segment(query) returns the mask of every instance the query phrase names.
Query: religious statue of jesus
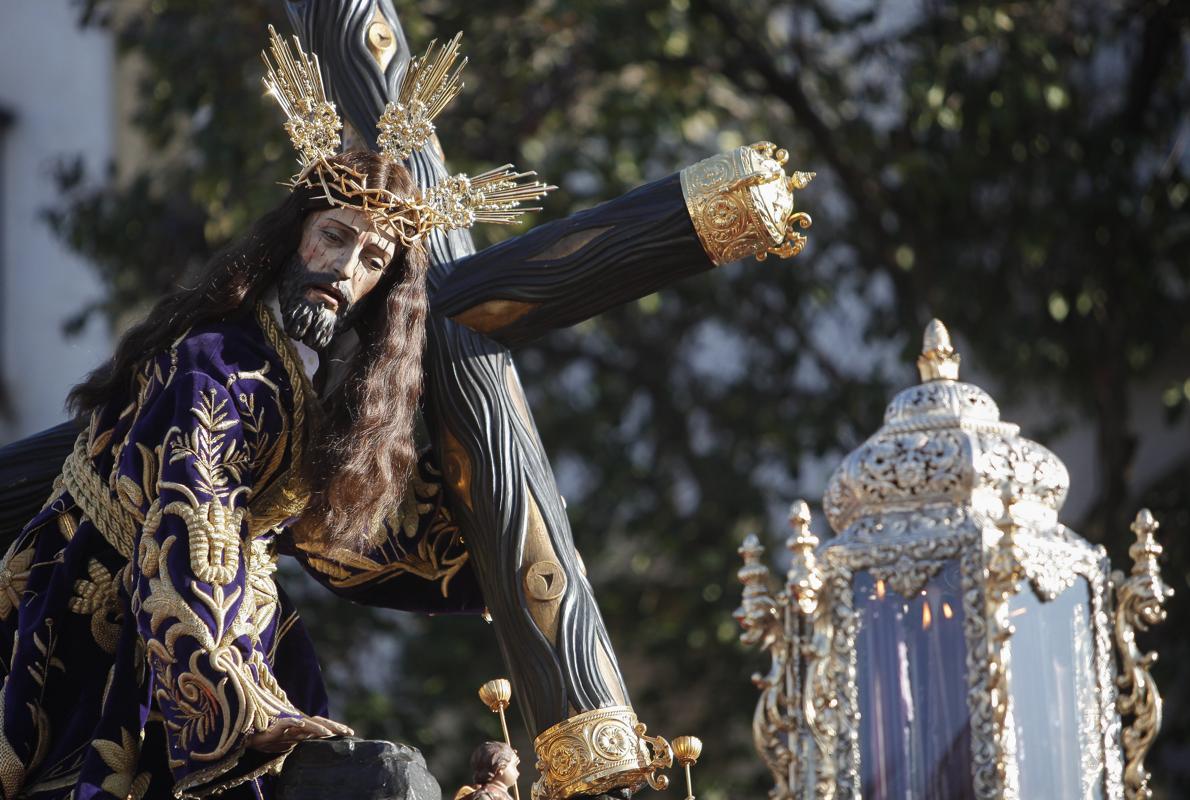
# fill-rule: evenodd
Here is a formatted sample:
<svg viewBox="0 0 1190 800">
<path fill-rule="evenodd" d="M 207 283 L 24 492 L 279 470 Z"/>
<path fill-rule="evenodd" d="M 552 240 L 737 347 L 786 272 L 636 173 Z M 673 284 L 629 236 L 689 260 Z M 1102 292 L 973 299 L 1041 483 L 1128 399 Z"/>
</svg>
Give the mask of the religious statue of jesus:
<svg viewBox="0 0 1190 800">
<path fill-rule="evenodd" d="M 543 775 L 533 795 L 554 800 L 635 789 L 650 781 L 665 745 L 638 725 L 572 543 L 540 485 L 503 486 L 523 465 L 484 466 L 464 424 L 467 392 L 440 388 L 461 370 L 502 364 L 499 347 L 575 322 L 727 260 L 801 249 L 792 195 L 810 176 L 784 174 L 785 153 L 767 142 L 719 155 L 580 215 L 548 225 L 434 273 L 435 250 L 477 221 L 511 222 L 550 187 L 505 167 L 473 176 L 439 176 L 427 187 L 417 161 L 435 146 L 433 119 L 459 90 L 458 38 L 405 65 L 366 148 L 340 149 L 342 121 L 328 96 L 320 60 L 272 34 L 266 85 L 281 106 L 301 167 L 284 199 L 206 267 L 198 279 L 164 297 L 118 343 L 112 358 L 71 391 L 69 406 L 86 425 L 41 511 L 26 525 L 0 564 L 0 658 L 7 669 L 0 695 L 0 796 L 45 798 L 270 797 L 271 777 L 301 739 L 351 733 L 330 718 L 311 640 L 273 574 L 280 555 L 294 557 L 328 589 L 361 603 L 426 612 L 491 612 L 532 730 Z M 507 441 L 536 437 L 516 381 L 499 371 L 488 377 L 511 397 L 512 417 L 490 417 L 483 435 Z M 449 336 L 479 336 L 490 350 L 432 360 Z M 425 394 L 433 447 L 418 453 L 414 431 Z M 511 508 L 476 501 L 485 495 L 521 497 Z M 513 448 L 514 458 L 544 458 Z"/>
</svg>

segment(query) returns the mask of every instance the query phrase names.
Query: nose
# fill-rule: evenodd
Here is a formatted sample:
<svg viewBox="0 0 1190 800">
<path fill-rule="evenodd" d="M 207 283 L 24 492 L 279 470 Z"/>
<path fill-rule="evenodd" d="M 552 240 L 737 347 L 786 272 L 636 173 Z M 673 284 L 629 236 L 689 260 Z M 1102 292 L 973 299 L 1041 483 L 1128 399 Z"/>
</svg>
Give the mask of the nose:
<svg viewBox="0 0 1190 800">
<path fill-rule="evenodd" d="M 353 276 L 356 259 L 354 252 L 345 252 L 335 259 L 331 266 L 331 271 L 341 280 L 350 280 Z"/>
</svg>

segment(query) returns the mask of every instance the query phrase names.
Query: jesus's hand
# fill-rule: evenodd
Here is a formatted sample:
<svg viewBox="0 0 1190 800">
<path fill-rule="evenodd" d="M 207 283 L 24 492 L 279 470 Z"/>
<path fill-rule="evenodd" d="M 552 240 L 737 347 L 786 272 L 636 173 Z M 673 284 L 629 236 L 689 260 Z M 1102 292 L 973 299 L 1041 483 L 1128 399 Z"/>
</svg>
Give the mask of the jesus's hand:
<svg viewBox="0 0 1190 800">
<path fill-rule="evenodd" d="M 279 718 L 264 730 L 253 733 L 247 738 L 247 747 L 267 753 L 279 753 L 287 751 L 299 742 L 306 739 L 353 735 L 354 731 L 350 727 L 321 716 L 299 718 Z"/>
</svg>

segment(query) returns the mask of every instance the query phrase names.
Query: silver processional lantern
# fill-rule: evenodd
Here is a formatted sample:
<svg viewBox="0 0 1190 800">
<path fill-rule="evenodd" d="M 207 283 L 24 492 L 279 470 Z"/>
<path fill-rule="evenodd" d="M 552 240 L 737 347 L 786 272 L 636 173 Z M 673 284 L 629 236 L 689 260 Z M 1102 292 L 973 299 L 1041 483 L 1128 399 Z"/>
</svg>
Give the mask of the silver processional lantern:
<svg viewBox="0 0 1190 800">
<path fill-rule="evenodd" d="M 1147 669 L 1156 656 L 1139 651 L 1134 633 L 1164 619 L 1163 602 L 1172 593 L 1159 577 L 1156 523 L 1146 510 L 1137 515 L 1130 576 L 1111 572 L 1105 552 L 1057 521 L 1069 484 L 1068 471 L 1055 455 L 1000 419 L 998 407 L 986 391 L 958 380 L 958 361 L 945 328 L 936 320 L 928 326 L 919 367 L 923 382 L 896 395 L 878 432 L 845 459 L 831 478 L 822 506 L 836 536 L 819 545 L 805 502 L 793 505 L 790 567 L 784 588 L 774 592 L 755 536 L 742 546 L 744 597 L 738 612 L 743 642 L 770 652 L 770 672 L 753 678 L 762 691 L 754 720 L 755 743 L 777 782 L 771 797 L 904 800 L 1149 798 L 1144 759 L 1160 724 L 1161 701 Z"/>
</svg>

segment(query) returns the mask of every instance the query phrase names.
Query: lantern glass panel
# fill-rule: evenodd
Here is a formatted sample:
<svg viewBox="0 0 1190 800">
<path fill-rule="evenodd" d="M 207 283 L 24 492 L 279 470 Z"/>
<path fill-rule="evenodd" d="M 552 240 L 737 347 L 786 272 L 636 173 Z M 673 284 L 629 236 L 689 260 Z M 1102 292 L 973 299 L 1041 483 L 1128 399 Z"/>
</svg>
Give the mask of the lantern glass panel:
<svg viewBox="0 0 1190 800">
<path fill-rule="evenodd" d="M 958 561 L 948 560 L 940 571 L 909 598 L 892 590 L 887 581 L 876 579 L 867 571 L 856 572 L 853 585 L 858 624 L 856 646 L 859 688 L 862 792 L 866 800 L 966 800 L 974 797 L 971 774 L 971 750 L 961 578 Z"/>
<path fill-rule="evenodd" d="M 1020 776 L 1020 797 L 1080 798 L 1098 800 L 1104 797 L 1103 764 L 1103 740 L 1100 731 L 1100 711 L 1095 674 L 1095 656 L 1088 583 L 1080 577 L 1072 586 L 1051 601 L 1043 601 L 1025 584 L 1010 602 L 1010 616 L 1015 630 L 1011 639 L 1012 698 Z"/>
</svg>

